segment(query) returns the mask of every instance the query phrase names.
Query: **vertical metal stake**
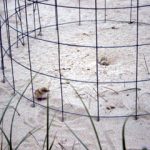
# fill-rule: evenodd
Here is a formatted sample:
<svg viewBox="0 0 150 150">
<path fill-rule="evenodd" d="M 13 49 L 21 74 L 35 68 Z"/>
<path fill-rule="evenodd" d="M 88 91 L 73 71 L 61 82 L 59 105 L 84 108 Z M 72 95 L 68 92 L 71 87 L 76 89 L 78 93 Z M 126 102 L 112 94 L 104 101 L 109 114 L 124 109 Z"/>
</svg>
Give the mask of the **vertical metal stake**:
<svg viewBox="0 0 150 150">
<path fill-rule="evenodd" d="M 95 34 L 96 38 L 95 36 L 96 40 L 96 44 L 95 42 L 96 46 L 95 44 L 96 48 L 96 77 L 97 81 L 96 79 L 97 94 L 97 121 L 101 120 L 100 119 L 99 106 L 99 75 L 98 70 L 99 72 L 98 65 L 98 28 L 97 15 L 98 15 L 97 12 L 97 0 L 95 0 Z"/>
<path fill-rule="evenodd" d="M 133 4 L 133 0 L 130 0 L 130 23 L 134 23 L 132 21 L 132 10 Z"/>
<path fill-rule="evenodd" d="M 58 11 L 57 0 L 55 0 L 55 7 L 56 21 L 57 36 L 58 48 L 58 57 L 59 71 L 60 84 L 61 94 L 62 109 L 62 123 L 64 120 L 64 106 L 63 93 L 62 78 L 61 72 L 61 68 L 60 53 L 60 39 L 59 26 Z"/>
<path fill-rule="evenodd" d="M 27 11 L 27 0 L 25 0 L 25 13 L 26 17 L 25 15 L 26 22 L 26 26 L 27 32 L 26 30 L 27 37 L 28 51 L 29 61 L 30 69 L 30 73 L 31 83 L 32 91 L 33 105 L 31 106 L 35 107 L 35 103 L 34 92 L 33 81 L 32 68 L 31 56 L 30 45 L 29 35 L 28 22 L 28 18 L 27 14 L 28 16 Z"/>
<path fill-rule="evenodd" d="M 80 9 L 81 5 L 81 0 L 79 0 L 79 25 L 81 25 L 81 7 Z"/>
<path fill-rule="evenodd" d="M 137 108 L 138 110 L 137 106 L 138 108 L 138 62 L 139 48 L 139 0 L 137 0 L 137 16 L 136 31 L 136 95 L 135 110 L 135 119 L 137 119 L 138 112 Z"/>
<path fill-rule="evenodd" d="M 106 22 L 107 14 L 107 4 L 106 0 L 105 0 L 104 5 L 104 9 L 105 7 L 104 12 L 104 22 Z"/>
<path fill-rule="evenodd" d="M 9 55 L 11 63 L 11 67 L 12 77 L 13 91 L 15 95 L 16 90 L 15 85 L 14 70 L 13 62 L 11 45 L 10 32 L 9 20 L 8 9 L 8 4 L 7 0 L 2 1 L 4 2 L 4 5 L 5 9 L 4 7 L 5 15 L 6 27 L 7 33 L 8 43 Z"/>
</svg>

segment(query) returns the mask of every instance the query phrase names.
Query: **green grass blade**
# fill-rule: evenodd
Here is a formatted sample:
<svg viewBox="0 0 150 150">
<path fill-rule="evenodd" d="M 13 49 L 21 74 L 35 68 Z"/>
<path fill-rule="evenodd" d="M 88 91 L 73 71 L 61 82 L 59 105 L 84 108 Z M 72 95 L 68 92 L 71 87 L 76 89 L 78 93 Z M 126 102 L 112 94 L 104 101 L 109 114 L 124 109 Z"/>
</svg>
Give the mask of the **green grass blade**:
<svg viewBox="0 0 150 150">
<path fill-rule="evenodd" d="M 126 118 L 122 128 L 122 144 L 123 150 L 127 150 L 126 146 L 125 135 L 125 127 L 127 122 L 129 118 L 130 117 Z"/>
<path fill-rule="evenodd" d="M 10 146 L 10 140 L 9 139 L 2 128 L 0 126 L 0 129 L 6 140 L 9 146 Z"/>
<path fill-rule="evenodd" d="M 6 112 L 10 105 L 12 101 L 16 95 L 17 94 L 13 95 L 14 96 L 10 99 L 3 112 L 0 120 L 0 125 L 2 122 Z"/>
<path fill-rule="evenodd" d="M 72 150 L 76 149 L 75 148 L 75 141 L 72 147 Z"/>
<path fill-rule="evenodd" d="M 0 143 L 1 150 L 3 150 L 3 133 L 1 131 L 1 145 Z M 2 121 L 1 129 L 3 130 L 3 123 Z"/>
<path fill-rule="evenodd" d="M 55 114 L 54 114 L 52 119 L 49 125 L 49 130 L 50 132 L 50 128 L 54 120 L 55 116 Z M 47 133 L 46 135 L 44 141 L 42 150 L 44 150 L 47 138 Z"/>
<path fill-rule="evenodd" d="M 56 137 L 56 135 L 55 135 L 53 140 L 49 148 L 49 150 L 52 150 Z"/>
<path fill-rule="evenodd" d="M 26 134 L 19 143 L 16 147 L 15 150 L 17 150 L 22 143 L 28 138 L 31 136 L 33 135 L 31 134 L 33 134 L 41 129 L 43 127 L 40 127 L 36 129 L 33 129 Z"/>
<path fill-rule="evenodd" d="M 20 116 L 20 114 L 13 106 L 9 106 L 9 109 L 13 109 L 15 111 L 17 111 L 15 112 L 19 115 L 17 116 Z M 7 106 L 6 104 L 5 106 Z"/>
<path fill-rule="evenodd" d="M 83 105 L 90 119 L 90 121 L 91 123 L 96 137 L 98 145 L 99 145 L 99 149 L 102 150 L 101 144 L 100 141 L 97 131 L 92 118 L 90 114 L 88 109 L 82 99 L 82 98 L 78 92 L 75 88 L 73 88 L 75 87 L 70 84 L 73 89 L 79 98 Z"/>
<path fill-rule="evenodd" d="M 37 140 L 35 135 L 31 133 L 31 135 L 39 147 L 40 149 L 41 147 L 38 140 Z"/>
<path fill-rule="evenodd" d="M 46 114 L 47 118 L 46 125 L 47 129 L 46 133 L 47 131 L 47 136 L 46 140 L 47 146 L 47 150 L 49 149 L 49 93 L 48 91 L 47 98 L 47 111 L 46 109 L 47 113 Z"/>
<path fill-rule="evenodd" d="M 76 138 L 82 145 L 86 150 L 89 150 L 87 147 L 82 141 L 75 133 L 68 125 L 64 122 L 66 126 L 69 130 Z"/>
<path fill-rule="evenodd" d="M 17 108 L 24 94 L 30 85 L 33 80 L 34 80 L 38 73 L 37 72 L 29 82 L 23 91 L 15 107 L 15 110 L 17 110 Z M 11 122 L 10 133 L 10 142 L 12 145 L 12 140 L 13 126 L 14 120 L 16 112 L 17 111 L 14 111 Z"/>
</svg>

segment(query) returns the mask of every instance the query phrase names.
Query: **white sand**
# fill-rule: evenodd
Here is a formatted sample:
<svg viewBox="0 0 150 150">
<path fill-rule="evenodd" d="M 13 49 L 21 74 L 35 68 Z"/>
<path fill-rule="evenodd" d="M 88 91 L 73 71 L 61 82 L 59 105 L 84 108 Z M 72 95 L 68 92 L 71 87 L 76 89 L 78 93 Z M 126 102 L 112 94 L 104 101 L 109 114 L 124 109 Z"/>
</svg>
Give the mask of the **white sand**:
<svg viewBox="0 0 150 150">
<path fill-rule="evenodd" d="M 28 131 L 34 128 L 42 127 L 43 128 L 34 134 L 35 138 L 31 136 L 20 146 L 19 150 L 41 150 L 46 132 L 46 109 L 38 105 L 34 108 L 30 107 L 32 103 L 23 98 L 17 110 L 21 116 L 16 115 L 13 130 L 13 143 L 15 147 Z M 104 82 L 131 81 L 135 80 L 136 47 L 124 48 L 103 48 L 99 49 L 99 61 L 102 57 L 106 56 L 110 64 L 106 67 L 99 64 L 99 81 Z M 95 64 L 96 56 L 94 48 L 74 47 L 64 45 L 60 45 L 61 55 L 61 69 L 63 77 L 74 80 L 96 82 L 96 68 Z M 100 104 L 100 115 L 105 116 L 112 116 L 129 115 L 135 113 L 135 83 L 128 84 L 99 84 Z M 83 99 L 89 110 L 92 115 L 97 115 L 97 106 L 95 89 L 97 84 L 91 83 L 85 83 L 63 80 L 64 111 L 82 114 L 86 114 L 83 106 L 75 92 L 70 85 L 71 84 L 75 87 Z M 130 24 L 123 22 L 107 21 L 105 24 L 104 21 L 98 21 L 98 40 L 99 46 L 109 46 L 132 45 L 136 45 L 136 23 Z M 58 66 L 58 56 L 57 45 L 48 42 L 30 38 L 30 45 L 32 66 L 33 70 L 37 71 L 42 67 L 40 72 L 46 74 L 59 77 Z M 87 21 L 80 26 L 76 23 L 59 26 L 60 32 L 60 41 L 63 43 L 93 46 L 95 45 L 95 22 Z M 94 121 L 102 144 L 103 150 L 122 150 L 121 131 L 125 118 L 114 118 L 112 119 L 101 119 L 100 122 Z M 141 117 L 137 120 L 129 119 L 126 128 L 126 138 L 127 148 L 131 150 L 138 150 L 145 146 L 150 149 L 150 116 Z M 85 143 L 90 150 L 98 150 L 98 145 L 92 127 L 88 118 L 69 114 L 65 116 L 65 121 Z M 62 122 L 61 122 L 61 113 L 57 113 L 50 131 L 50 143 L 56 134 L 56 140 L 53 149 L 61 149 L 60 144 L 67 150 L 71 150 L 73 146 L 78 150 L 84 149 L 82 146 Z M 34 81 L 34 89 L 44 86 L 50 85 L 50 107 L 56 109 L 61 110 L 61 104 L 59 80 L 48 77 L 39 74 Z M 148 113 L 150 109 L 149 98 L 149 82 L 140 82 L 138 85 L 138 113 Z M 17 90 L 21 93 L 30 80 L 30 72 L 26 69 L 14 62 L 15 82 Z M 147 72 L 143 54 L 145 55 L 147 61 L 147 65 L 150 66 L 150 57 L 149 46 L 139 47 L 139 55 L 138 80 L 150 79 Z M 19 41 L 19 48 L 16 48 L 16 45 L 12 46 L 13 57 L 16 61 L 29 68 L 27 41 L 25 37 L 25 47 Z M 55 13 L 54 8 L 44 5 L 40 5 L 40 10 L 42 26 L 55 25 Z M 59 23 L 75 21 L 78 21 L 78 10 L 59 8 Z M 0 82 L 0 94 L 1 114 L 3 109 L 8 102 L 13 92 L 7 82 L 4 84 Z M 129 21 L 130 10 L 108 10 L 106 19 L 120 21 Z M 150 35 L 150 26 L 146 24 L 139 24 L 139 44 L 149 43 Z M 36 36 L 44 40 L 57 41 L 57 37 L 55 27 L 42 28 L 42 36 Z M 150 23 L 149 8 L 140 8 L 139 22 Z M 14 110 L 10 108 L 7 112 L 4 121 L 4 129 L 9 136 L 10 126 L 12 115 Z M 117 0 L 113 1 L 107 0 L 107 7 L 130 6 L 130 0 L 121 1 Z M 85 20 L 94 19 L 94 11 L 90 10 L 81 10 L 81 18 Z M 5 56 L 5 63 L 6 67 L 5 71 L 7 79 L 12 83 L 11 71 L 9 58 Z M 33 30 L 33 24 L 32 5 L 28 9 L 29 30 Z M 70 6 L 78 6 L 78 0 L 68 1 L 59 0 L 58 4 Z M 86 7 L 94 7 L 94 1 L 86 0 L 88 1 L 81 1 L 81 6 Z M 2 34 L 4 47 L 8 47 L 7 42 L 5 26 L 3 26 Z M 14 13 L 14 1 L 10 0 L 8 5 L 9 11 L 9 15 Z M 12 45 L 16 40 L 16 32 L 12 29 L 10 29 Z M 32 99 L 31 87 L 30 86 L 24 95 L 30 99 Z M 100 10 L 98 13 L 98 20 L 104 20 L 104 12 Z M 10 25 L 15 28 L 15 15 L 10 18 Z M 23 28 L 26 32 L 24 9 L 22 12 Z M 0 13 L 4 18 L 2 0 L 0 0 Z M 17 95 L 10 106 L 15 106 L 19 96 Z M 104 1 L 98 0 L 98 7 L 104 7 Z M 149 0 L 143 0 L 140 5 L 149 4 Z M 136 21 L 136 8 L 133 11 L 133 20 Z M 46 100 L 38 103 L 46 107 Z M 50 120 L 55 112 L 50 110 Z M 36 23 L 38 28 L 38 20 L 36 15 Z M 133 5 L 136 6 L 136 1 L 133 1 Z M 29 34 L 34 38 L 34 33 Z M 54 3 L 51 0 L 46 3 Z M 116 108 L 108 110 L 112 106 Z M 20 4 L 25 4 L 22 0 Z"/>
</svg>

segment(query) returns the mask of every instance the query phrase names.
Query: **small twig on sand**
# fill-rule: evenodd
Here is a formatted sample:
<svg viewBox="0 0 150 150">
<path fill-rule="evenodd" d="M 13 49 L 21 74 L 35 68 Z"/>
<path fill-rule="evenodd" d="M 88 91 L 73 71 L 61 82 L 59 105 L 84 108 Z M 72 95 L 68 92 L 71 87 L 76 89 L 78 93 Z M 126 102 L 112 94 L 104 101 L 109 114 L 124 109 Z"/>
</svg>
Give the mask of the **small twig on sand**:
<svg viewBox="0 0 150 150">
<path fill-rule="evenodd" d="M 149 70 L 146 59 L 144 54 L 143 53 L 145 64 L 148 74 L 150 74 Z"/>
<path fill-rule="evenodd" d="M 104 88 L 108 89 L 112 91 L 116 94 L 118 94 L 120 93 L 115 90 L 111 88 L 102 86 Z"/>
<path fill-rule="evenodd" d="M 31 133 L 30 133 L 33 138 L 39 147 L 40 149 L 41 147 L 38 141 L 35 136 Z"/>
<path fill-rule="evenodd" d="M 104 98 L 102 98 L 104 97 L 99 94 L 100 99 L 101 98 L 106 102 L 108 102 L 108 100 Z M 90 97 L 97 101 L 97 99 L 93 96 L 91 94 L 87 93 Z M 93 88 L 95 92 L 97 91 Z"/>
<path fill-rule="evenodd" d="M 62 150 L 66 150 L 64 146 L 59 142 L 60 143 L 58 143 Z"/>
<path fill-rule="evenodd" d="M 137 90 L 135 89 L 137 88 L 129 88 L 124 90 L 118 91 L 120 92 L 132 90 Z M 138 88 L 137 87 L 138 92 L 139 91 L 142 89 Z"/>
<path fill-rule="evenodd" d="M 103 88 L 109 89 L 110 90 L 116 93 L 116 94 L 120 94 L 118 92 L 108 87 L 103 86 Z M 97 92 L 93 87 L 93 89 L 97 94 Z M 99 94 L 99 96 L 100 96 L 100 95 Z"/>
</svg>

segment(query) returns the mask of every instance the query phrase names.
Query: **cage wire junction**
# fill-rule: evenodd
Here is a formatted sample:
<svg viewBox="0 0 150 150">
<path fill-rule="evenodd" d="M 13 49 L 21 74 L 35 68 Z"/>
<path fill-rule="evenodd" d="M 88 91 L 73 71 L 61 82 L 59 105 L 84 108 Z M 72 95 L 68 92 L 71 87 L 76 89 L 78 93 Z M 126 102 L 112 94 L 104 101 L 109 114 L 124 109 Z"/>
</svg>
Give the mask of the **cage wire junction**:
<svg viewBox="0 0 150 150">
<path fill-rule="evenodd" d="M 13 14 L 9 14 L 8 4 L 8 0 L 3 0 L 4 12 L 4 16 L 1 16 L 0 23 L 0 28 L 1 62 L 1 68 L 3 77 L 2 81 L 9 83 L 15 93 L 22 95 L 18 88 L 16 90 L 14 63 L 16 63 L 23 67 L 30 72 L 31 84 L 32 90 L 32 98 L 26 97 L 24 94 L 23 97 L 30 101 L 35 105 L 36 104 L 45 107 L 47 107 L 36 101 L 35 102 L 34 91 L 33 73 L 38 73 L 39 75 L 48 77 L 56 80 L 59 82 L 61 97 L 61 110 L 56 109 L 51 106 L 50 109 L 60 112 L 62 116 L 61 116 L 64 121 L 64 114 L 84 116 L 89 117 L 85 114 L 81 114 L 77 112 L 71 112 L 64 109 L 64 92 L 63 81 L 76 82 L 82 84 L 94 84 L 96 89 L 97 115 L 92 115 L 92 117 L 97 118 L 98 122 L 102 118 L 110 118 L 127 117 L 130 115 L 110 115 L 112 116 L 105 115 L 101 115 L 100 110 L 100 95 L 99 97 L 100 86 L 104 84 L 123 84 L 135 84 L 134 114 L 132 115 L 136 118 L 142 115 L 149 115 L 149 113 L 138 113 L 138 93 L 139 91 L 138 84 L 142 82 L 149 82 L 150 78 L 144 79 L 139 79 L 139 48 L 145 46 L 149 47 L 150 43 L 141 43 L 139 39 L 139 27 L 142 25 L 149 26 L 150 24 L 147 22 L 140 22 L 139 20 L 140 10 L 147 9 L 148 11 L 150 4 L 140 4 L 139 0 L 129 0 L 128 5 L 122 6 L 111 7 L 107 6 L 107 0 L 104 0 L 103 6 L 99 7 L 98 0 L 93 0 L 93 6 L 91 7 L 82 6 L 82 0 L 78 0 L 78 6 L 58 4 L 58 0 L 51 1 L 45 0 L 23 0 L 25 1 L 17 0 L 14 1 L 15 9 Z M 134 54 L 135 64 L 135 75 L 134 73 L 135 80 L 109 81 L 100 81 L 99 79 L 101 75 L 99 72 L 99 53 L 101 53 L 101 49 L 109 50 L 112 49 L 120 49 L 123 48 L 134 48 L 135 50 Z M 95 68 L 96 72 L 95 74 L 96 80 L 92 81 L 86 80 L 80 80 L 73 78 L 65 78 L 62 73 L 61 54 L 61 46 L 65 46 L 79 48 L 87 48 L 94 49 L 90 52 L 95 54 Z M 34 38 L 35 39 L 40 40 L 44 42 L 48 42 L 50 45 L 53 44 L 57 46 L 58 60 L 58 67 L 59 77 L 52 74 L 47 74 L 33 69 L 33 63 L 31 55 L 31 47 L 32 43 L 29 41 Z M 99 22 L 108 23 L 113 23 L 111 22 L 119 23 L 128 24 L 129 26 L 134 24 L 135 29 L 134 44 L 114 45 L 104 45 L 99 40 L 99 27 L 98 29 Z M 69 25 L 75 24 L 79 26 L 88 22 L 94 22 L 94 45 L 90 44 L 75 44 L 68 42 L 61 41 L 60 34 L 60 26 Z M 14 46 L 19 47 L 27 47 L 28 55 L 29 67 L 17 61 L 14 56 L 13 49 Z M 51 25 L 42 25 L 41 16 L 42 15 L 40 7 L 42 5 L 49 7 L 50 14 L 53 8 L 55 16 L 55 23 Z M 72 11 L 75 10 L 78 18 L 73 21 L 66 20 L 63 22 L 59 20 L 61 14 L 59 14 L 59 9 L 63 9 Z M 124 20 L 124 18 L 121 20 L 109 19 L 108 15 L 107 15 L 109 11 L 115 11 L 117 10 L 126 10 L 128 13 L 128 20 Z M 56 30 L 57 40 L 53 40 L 40 38 L 40 36 L 44 36 L 42 33 L 45 28 L 53 28 L 53 30 Z M 7 64 L 5 62 L 6 57 L 10 59 L 11 65 L 11 75 L 12 81 L 9 80 L 6 75 L 8 73 L 4 70 L 7 68 Z M 86 17 L 82 15 L 83 11 L 91 11 L 95 14 L 93 19 Z M 2 30 L 5 30 L 6 27 L 7 42 L 7 46 L 4 46 L 3 40 Z M 28 11 L 29 7 L 32 9 L 32 31 L 29 25 L 29 15 L 31 15 Z M 11 34 L 10 30 L 15 31 L 16 35 L 15 43 L 11 38 Z M 12 17 L 15 17 L 15 26 L 12 26 L 10 21 Z M 99 12 L 101 12 L 102 20 L 99 19 Z M 133 20 L 133 12 L 136 17 Z M 145 59 L 146 66 L 148 70 L 148 66 Z M 23 24 L 23 20 L 25 21 Z"/>
</svg>

